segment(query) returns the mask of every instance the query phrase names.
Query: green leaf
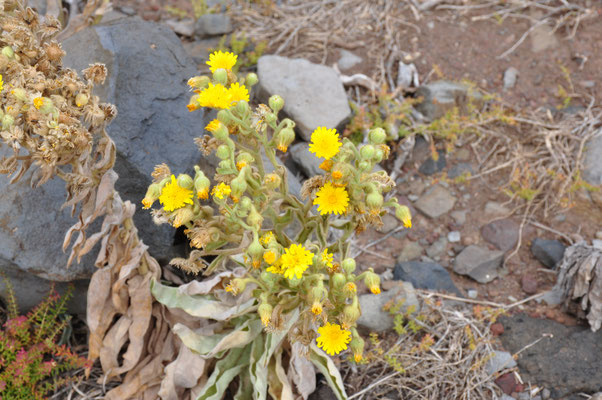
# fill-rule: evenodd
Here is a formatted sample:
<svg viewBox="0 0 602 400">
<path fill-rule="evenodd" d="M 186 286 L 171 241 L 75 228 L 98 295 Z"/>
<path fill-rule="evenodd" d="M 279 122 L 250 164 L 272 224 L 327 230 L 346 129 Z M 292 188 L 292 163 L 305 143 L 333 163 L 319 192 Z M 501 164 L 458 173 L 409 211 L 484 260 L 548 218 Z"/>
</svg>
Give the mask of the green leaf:
<svg viewBox="0 0 602 400">
<path fill-rule="evenodd" d="M 348 398 L 344 388 L 343 380 L 338 369 L 330 357 L 315 345 L 313 342 L 310 346 L 310 360 L 324 376 L 335 394 L 338 400 L 345 400 Z"/>
<path fill-rule="evenodd" d="M 261 322 L 257 319 L 250 319 L 233 330 L 226 333 L 218 334 L 207 336 L 195 332 L 183 324 L 175 324 L 172 331 L 178 336 L 187 347 L 196 352 L 205 358 L 212 358 L 220 355 L 221 352 L 231 349 L 245 346 L 255 340 L 262 331 L 262 327 Z"/>
<path fill-rule="evenodd" d="M 227 388 L 234 378 L 248 365 L 251 346 L 231 350 L 225 358 L 217 362 L 213 371 L 206 383 L 201 390 L 197 400 L 221 400 Z"/>
<path fill-rule="evenodd" d="M 228 305 L 221 301 L 217 300 L 211 295 L 190 295 L 183 293 L 176 287 L 170 287 L 162 284 L 153 279 L 151 282 L 151 291 L 154 297 L 161 303 L 171 308 L 180 308 L 192 316 L 222 321 L 245 314 L 251 310 L 254 306 L 255 302 L 253 298 L 242 304 L 233 306 Z"/>
</svg>

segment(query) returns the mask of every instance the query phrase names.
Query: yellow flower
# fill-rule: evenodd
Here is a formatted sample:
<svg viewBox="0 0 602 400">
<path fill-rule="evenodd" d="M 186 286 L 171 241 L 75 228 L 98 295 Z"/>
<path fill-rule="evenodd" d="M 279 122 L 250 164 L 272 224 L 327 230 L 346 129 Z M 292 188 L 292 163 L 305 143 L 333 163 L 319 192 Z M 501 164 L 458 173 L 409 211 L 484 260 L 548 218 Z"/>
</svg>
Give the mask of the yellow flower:
<svg viewBox="0 0 602 400">
<path fill-rule="evenodd" d="M 372 286 L 371 288 L 370 286 L 370 291 L 374 294 L 376 295 L 381 293 L 380 287 L 378 286 Z"/>
<path fill-rule="evenodd" d="M 274 237 L 274 235 L 272 231 L 267 231 L 269 232 L 264 233 L 259 240 L 264 246 L 267 246 Z"/>
<path fill-rule="evenodd" d="M 249 94 L 247 88 L 243 85 L 239 85 L 239 83 L 233 83 L 230 87 L 228 91 L 229 93 L 231 98 L 231 102 L 236 102 L 242 100 L 246 101 L 247 103 L 249 100 Z"/>
<path fill-rule="evenodd" d="M 231 190 L 230 186 L 225 184 L 221 181 L 220 184 L 216 186 L 213 187 L 211 194 L 219 199 L 223 199 L 225 197 L 230 195 L 231 191 Z"/>
<path fill-rule="evenodd" d="M 271 265 L 275 262 L 277 257 L 276 253 L 272 250 L 268 250 L 263 254 L 263 258 L 266 263 L 270 265 Z"/>
<path fill-rule="evenodd" d="M 357 354 L 354 354 L 354 361 L 357 363 L 361 362 L 363 358 L 363 355 L 359 353 L 355 353 Z"/>
<path fill-rule="evenodd" d="M 3 77 L 1 73 L 0 76 L 0 93 L 3 89 Z"/>
<path fill-rule="evenodd" d="M 346 211 L 349 201 L 349 197 L 345 188 L 343 187 L 335 187 L 328 181 L 323 187 L 319 189 L 314 200 L 313 204 L 318 206 L 318 211 L 322 215 L 334 213 L 335 214 L 341 214 Z"/>
<path fill-rule="evenodd" d="M 170 212 L 185 206 L 187 204 L 193 204 L 193 191 L 179 186 L 175 176 L 171 174 L 171 182 L 168 182 L 162 189 L 159 198 L 160 203 L 164 206 L 165 211 Z"/>
<path fill-rule="evenodd" d="M 209 83 L 208 87 L 201 92 L 198 99 L 199 105 L 202 107 L 207 107 L 219 109 L 229 109 L 232 103 L 231 99 L 231 95 L 229 91 L 224 86 L 220 84 L 215 84 Z"/>
<path fill-rule="evenodd" d="M 333 267 L 333 254 L 328 253 L 328 249 L 324 249 L 323 254 L 322 252 L 321 259 L 322 263 L 328 267 L 330 269 L 334 268 Z"/>
<path fill-rule="evenodd" d="M 282 267 L 281 259 L 278 259 L 275 263 L 266 269 L 266 271 L 276 274 L 282 275 L 284 272 L 283 268 Z"/>
<path fill-rule="evenodd" d="M 206 62 L 207 65 L 209 65 L 211 72 L 214 73 L 218 69 L 222 68 L 227 70 L 231 70 L 237 62 L 237 55 L 229 52 L 216 51 L 210 55 L 209 61 Z"/>
<path fill-rule="evenodd" d="M 147 209 L 151 207 L 154 202 L 153 200 L 146 198 L 145 197 L 142 201 L 143 207 L 145 209 Z"/>
<path fill-rule="evenodd" d="M 316 339 L 317 345 L 325 351 L 329 355 L 335 355 L 342 351 L 347 349 L 347 345 L 351 340 L 351 334 L 349 331 L 341 329 L 341 326 L 337 324 L 325 323 L 327 324 L 317 329 L 320 336 Z"/>
<path fill-rule="evenodd" d="M 321 314 L 323 310 L 321 304 L 318 302 L 314 302 L 312 306 L 311 310 L 313 314 L 317 315 Z"/>
<path fill-rule="evenodd" d="M 412 218 L 410 210 L 407 206 L 403 205 L 397 207 L 396 214 L 398 218 L 403 224 L 405 228 L 411 228 L 412 226 Z"/>
<path fill-rule="evenodd" d="M 213 132 L 219 127 L 220 121 L 216 119 L 214 119 L 208 123 L 205 128 L 207 131 L 212 132 Z"/>
<path fill-rule="evenodd" d="M 322 157 L 328 160 L 336 155 L 339 151 L 341 144 L 339 140 L 339 135 L 337 134 L 335 129 L 328 129 L 324 127 L 319 127 L 311 134 L 311 142 L 309 146 L 309 152 L 315 153 L 316 157 Z"/>
<path fill-rule="evenodd" d="M 39 109 L 43 106 L 44 102 L 43 98 L 41 97 L 37 97 L 33 99 L 33 103 L 36 109 Z"/>
<path fill-rule="evenodd" d="M 333 165 L 333 164 L 332 160 L 324 160 L 319 166 L 319 168 L 327 172 L 329 172 L 331 169 Z"/>
<path fill-rule="evenodd" d="M 286 249 L 280 260 L 281 260 L 284 277 L 290 279 L 294 277 L 300 279 L 303 273 L 309 266 L 313 264 L 313 253 L 303 247 L 303 245 L 297 244 L 293 244 L 288 248 Z"/>
</svg>

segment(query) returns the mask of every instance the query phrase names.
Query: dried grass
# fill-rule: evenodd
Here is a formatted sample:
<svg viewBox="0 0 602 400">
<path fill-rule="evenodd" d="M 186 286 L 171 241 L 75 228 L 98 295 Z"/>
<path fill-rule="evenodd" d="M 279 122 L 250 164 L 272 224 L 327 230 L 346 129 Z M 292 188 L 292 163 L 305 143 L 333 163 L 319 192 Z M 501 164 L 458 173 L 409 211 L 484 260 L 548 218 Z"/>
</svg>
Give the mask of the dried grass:
<svg viewBox="0 0 602 400">
<path fill-rule="evenodd" d="M 417 292 L 423 304 L 420 314 L 425 316 L 424 322 L 414 321 L 425 328 L 417 334 L 388 334 L 379 347 L 389 350 L 368 364 L 362 365 L 354 365 L 347 363 L 342 366 L 348 393 L 354 393 L 348 398 L 361 400 L 380 399 L 455 399 L 497 399 L 501 392 L 494 383 L 495 376 L 487 374 L 485 366 L 493 351 L 493 338 L 490 332 L 490 321 L 484 318 L 478 318 L 473 310 L 455 304 L 434 302 L 437 295 Z M 418 347 L 425 334 L 431 335 L 435 342 L 427 351 L 417 352 L 410 349 Z M 392 364 L 403 367 L 405 371 L 395 370 Z M 368 351 L 374 354 L 374 346 Z M 396 359 L 395 363 L 391 363 L 391 358 Z"/>
</svg>

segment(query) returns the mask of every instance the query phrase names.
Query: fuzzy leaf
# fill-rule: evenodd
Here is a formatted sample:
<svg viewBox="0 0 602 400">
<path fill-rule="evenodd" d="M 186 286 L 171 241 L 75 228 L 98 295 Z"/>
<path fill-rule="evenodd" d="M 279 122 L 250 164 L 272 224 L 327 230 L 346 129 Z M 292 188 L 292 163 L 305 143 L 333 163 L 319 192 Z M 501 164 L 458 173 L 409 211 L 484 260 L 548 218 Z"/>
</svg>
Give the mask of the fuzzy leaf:
<svg viewBox="0 0 602 400">
<path fill-rule="evenodd" d="M 197 400 L 221 400 L 227 388 L 232 380 L 248 365 L 251 346 L 231 350 L 225 358 L 217 362 L 213 371 L 206 383 L 202 389 Z"/>
<path fill-rule="evenodd" d="M 289 368 L 289 372 L 298 391 L 300 393 L 304 400 L 307 400 L 311 394 L 316 390 L 316 374 L 314 365 L 308 359 L 303 352 L 304 345 L 298 342 L 292 344 L 292 353 Z"/>
<path fill-rule="evenodd" d="M 324 376 L 335 394 L 338 400 L 345 400 L 348 398 L 344 388 L 343 380 L 338 369 L 330 357 L 315 345 L 313 342 L 310 346 L 310 360 Z"/>
</svg>

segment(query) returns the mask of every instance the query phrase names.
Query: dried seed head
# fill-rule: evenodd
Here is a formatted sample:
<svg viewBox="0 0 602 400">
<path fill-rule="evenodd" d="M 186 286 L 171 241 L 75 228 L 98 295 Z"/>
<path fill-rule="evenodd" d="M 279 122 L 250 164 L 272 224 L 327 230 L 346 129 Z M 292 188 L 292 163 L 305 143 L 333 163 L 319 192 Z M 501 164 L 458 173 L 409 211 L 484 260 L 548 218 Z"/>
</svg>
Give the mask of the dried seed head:
<svg viewBox="0 0 602 400">
<path fill-rule="evenodd" d="M 96 85 L 104 83 L 106 78 L 108 74 L 107 70 L 104 64 L 100 64 L 96 63 L 97 64 L 91 64 L 90 67 L 82 71 L 84 76 L 87 80 L 92 82 Z"/>
<path fill-rule="evenodd" d="M 52 41 L 52 42 L 44 44 L 44 51 L 48 59 L 53 62 L 59 62 L 65 54 L 65 53 L 62 48 L 61 44 L 55 41 Z"/>
</svg>

